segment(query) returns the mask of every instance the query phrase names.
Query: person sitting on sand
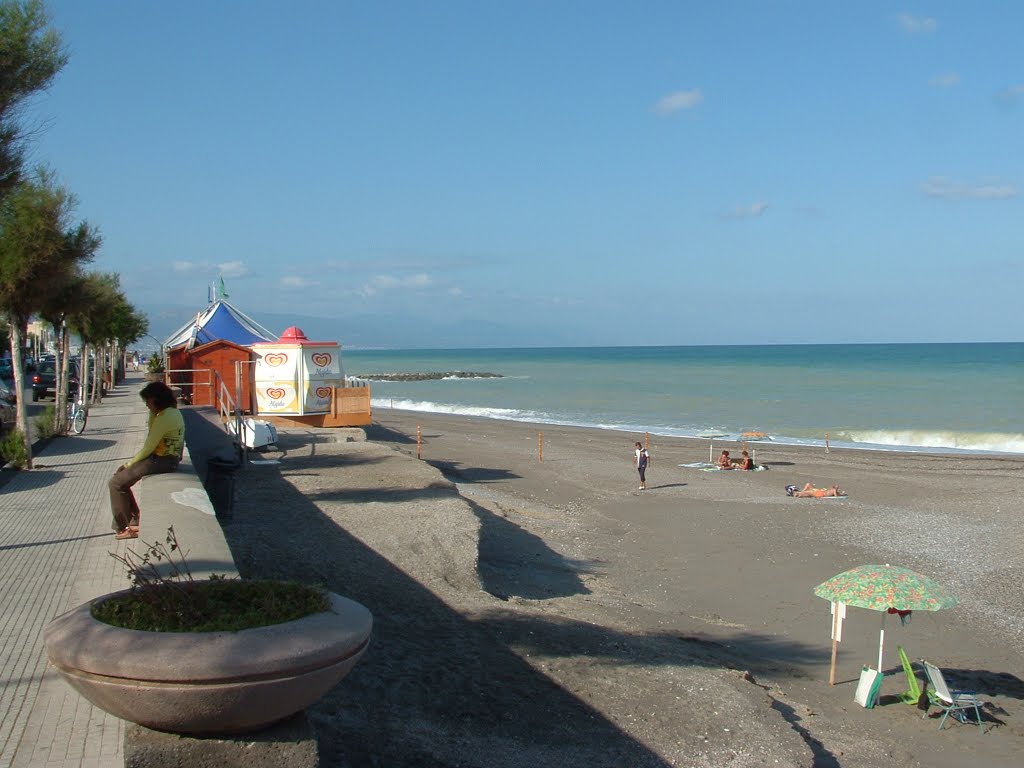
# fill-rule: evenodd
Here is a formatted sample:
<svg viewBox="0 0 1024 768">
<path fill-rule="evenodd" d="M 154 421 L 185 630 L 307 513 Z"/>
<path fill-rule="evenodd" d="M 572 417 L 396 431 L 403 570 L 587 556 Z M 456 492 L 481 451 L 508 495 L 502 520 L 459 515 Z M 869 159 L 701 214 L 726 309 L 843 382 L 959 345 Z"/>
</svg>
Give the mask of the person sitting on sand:
<svg viewBox="0 0 1024 768">
<path fill-rule="evenodd" d="M 746 450 L 741 451 L 742 460 L 733 464 L 734 468 L 744 470 L 752 470 L 756 468 L 753 461 Z"/>
<path fill-rule="evenodd" d="M 789 487 L 794 489 L 790 494 L 794 497 L 803 498 L 821 498 L 846 496 L 847 494 L 835 485 L 827 489 L 814 487 L 811 483 L 807 483 L 802 490 L 796 490 L 794 485 Z"/>
<path fill-rule="evenodd" d="M 730 458 L 728 450 L 723 450 L 721 453 L 716 466 L 720 469 L 730 470 L 734 468 L 732 461 Z"/>
</svg>

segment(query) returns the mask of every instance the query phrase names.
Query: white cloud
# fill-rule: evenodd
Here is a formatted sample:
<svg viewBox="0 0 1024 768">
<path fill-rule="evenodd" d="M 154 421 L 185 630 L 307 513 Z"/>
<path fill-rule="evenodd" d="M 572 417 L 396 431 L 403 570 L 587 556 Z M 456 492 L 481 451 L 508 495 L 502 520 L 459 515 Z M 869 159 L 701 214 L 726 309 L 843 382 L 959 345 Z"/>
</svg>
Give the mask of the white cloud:
<svg viewBox="0 0 1024 768">
<path fill-rule="evenodd" d="M 414 287 L 426 287 L 433 283 L 431 279 L 427 274 L 420 273 L 412 276 L 405 281 L 405 284 Z"/>
<path fill-rule="evenodd" d="M 284 276 L 280 279 L 280 283 L 283 288 L 290 289 L 302 289 L 314 286 L 315 282 L 302 277 L 289 275 L 290 276 Z"/>
<path fill-rule="evenodd" d="M 429 275 L 422 273 L 399 278 L 391 275 L 376 275 L 358 291 L 364 296 L 373 296 L 385 291 L 404 289 L 418 289 L 428 287 L 434 283 Z"/>
<path fill-rule="evenodd" d="M 181 274 L 198 274 L 215 276 L 219 275 L 228 278 L 237 278 L 244 277 L 250 274 L 250 270 L 242 261 L 238 260 L 216 264 L 208 262 L 195 262 L 184 260 L 172 261 L 172 271 Z"/>
<path fill-rule="evenodd" d="M 942 177 L 934 177 L 921 184 L 921 189 L 924 194 L 930 197 L 949 200 L 962 200 L 966 199 L 987 200 L 994 200 L 1014 198 L 1018 195 L 1019 191 L 1015 185 L 997 180 L 992 180 L 974 184 L 959 182 Z"/>
<path fill-rule="evenodd" d="M 934 18 L 926 17 L 916 17 L 908 13 L 903 13 L 898 15 L 897 20 L 904 30 L 911 33 L 929 33 L 934 32 L 937 28 L 937 22 Z"/>
<path fill-rule="evenodd" d="M 732 213 L 730 217 L 736 219 L 744 219 L 758 217 L 762 215 L 767 209 L 769 205 L 767 202 L 757 202 L 744 206 L 738 206 Z"/>
<path fill-rule="evenodd" d="M 218 273 L 225 278 L 237 278 L 247 276 L 250 272 L 249 268 L 241 260 L 236 260 L 215 265 Z"/>
<path fill-rule="evenodd" d="M 939 88 L 949 88 L 960 84 L 961 80 L 960 76 L 955 73 L 945 73 L 933 77 L 929 82 L 931 86 Z"/>
<path fill-rule="evenodd" d="M 654 108 L 655 111 L 660 114 L 670 114 L 684 109 L 688 109 L 699 105 L 703 100 L 703 96 L 700 88 L 687 91 L 678 91 L 667 95 L 658 101 Z"/>
<path fill-rule="evenodd" d="M 995 103 L 998 108 L 1008 111 L 1015 109 L 1022 98 L 1024 98 L 1024 84 L 1018 84 L 1006 88 L 998 92 L 995 97 Z"/>
<path fill-rule="evenodd" d="M 460 297 L 464 296 L 463 290 L 457 286 L 452 286 L 447 291 L 448 295 L 455 297 Z"/>
</svg>

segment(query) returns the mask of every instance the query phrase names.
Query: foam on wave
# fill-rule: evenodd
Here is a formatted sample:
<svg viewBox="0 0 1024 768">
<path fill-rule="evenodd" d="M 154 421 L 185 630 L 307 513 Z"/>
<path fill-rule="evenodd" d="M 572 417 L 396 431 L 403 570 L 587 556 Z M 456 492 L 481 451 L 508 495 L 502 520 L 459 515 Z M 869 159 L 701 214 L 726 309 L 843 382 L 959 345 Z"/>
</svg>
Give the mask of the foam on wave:
<svg viewBox="0 0 1024 768">
<path fill-rule="evenodd" d="M 1024 435 L 1008 433 L 979 433 L 944 431 L 882 430 L 863 430 L 834 433 L 830 444 L 834 447 L 910 452 L 993 453 L 1024 453 Z M 533 423 L 583 427 L 637 433 L 647 432 L 665 436 L 741 442 L 741 433 L 730 433 L 709 438 L 707 426 L 689 426 L 681 427 L 595 421 L 591 422 L 557 416 L 545 412 L 392 398 L 372 398 L 373 407 L 507 420 Z M 803 438 L 772 434 L 771 441 L 778 445 L 825 446 L 824 440 L 816 438 Z M 723 430 L 713 429 L 717 434 Z"/>
<path fill-rule="evenodd" d="M 866 443 L 876 445 L 941 449 L 950 449 L 960 451 L 976 451 L 1010 453 L 1024 453 L 1024 435 L 1008 433 L 984 433 L 922 430 L 866 430 L 849 432 L 838 436 L 856 443 Z"/>
</svg>

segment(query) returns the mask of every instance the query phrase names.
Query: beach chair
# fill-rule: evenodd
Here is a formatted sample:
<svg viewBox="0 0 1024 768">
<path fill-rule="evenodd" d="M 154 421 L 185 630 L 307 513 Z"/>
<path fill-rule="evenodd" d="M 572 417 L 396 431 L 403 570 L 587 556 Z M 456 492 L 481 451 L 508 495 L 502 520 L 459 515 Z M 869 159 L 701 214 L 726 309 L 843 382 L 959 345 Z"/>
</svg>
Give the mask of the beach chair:
<svg viewBox="0 0 1024 768">
<path fill-rule="evenodd" d="M 922 693 L 919 681 L 905 652 L 901 646 L 897 646 L 899 656 L 908 684 L 908 690 L 898 696 L 899 700 L 910 705 L 917 705 L 921 698 Z"/>
<path fill-rule="evenodd" d="M 941 731 L 947 718 L 952 714 L 954 718 L 962 723 L 972 723 L 967 713 L 973 709 L 975 714 L 975 722 L 979 725 L 984 735 L 984 728 L 980 713 L 980 706 L 982 702 L 978 699 L 973 691 L 951 691 L 945 681 L 941 671 L 935 666 L 922 660 L 922 664 L 934 692 L 929 691 L 929 700 L 944 710 L 939 726 Z M 922 717 L 928 716 L 926 710 Z"/>
</svg>

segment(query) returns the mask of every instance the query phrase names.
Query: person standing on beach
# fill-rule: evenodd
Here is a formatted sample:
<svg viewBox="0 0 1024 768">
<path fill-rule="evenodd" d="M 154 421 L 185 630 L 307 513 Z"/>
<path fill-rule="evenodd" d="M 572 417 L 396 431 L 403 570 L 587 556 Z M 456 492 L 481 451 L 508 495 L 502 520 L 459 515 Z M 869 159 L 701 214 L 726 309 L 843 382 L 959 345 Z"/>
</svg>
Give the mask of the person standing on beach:
<svg viewBox="0 0 1024 768">
<path fill-rule="evenodd" d="M 639 490 L 646 490 L 646 470 L 650 461 L 650 456 L 648 451 L 644 448 L 640 442 L 635 442 L 635 462 L 639 475 L 640 481 Z"/>
</svg>

